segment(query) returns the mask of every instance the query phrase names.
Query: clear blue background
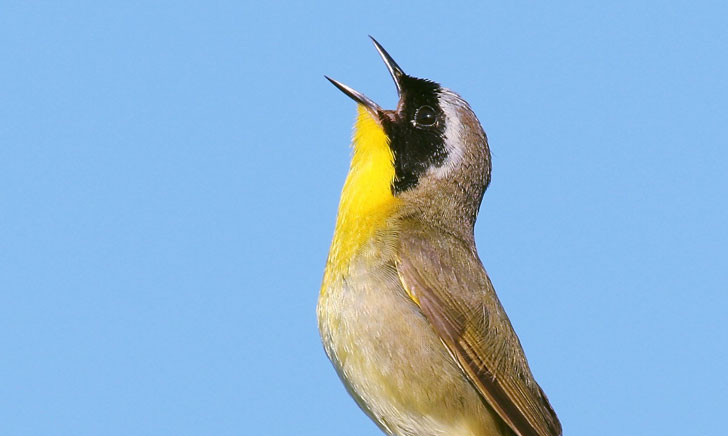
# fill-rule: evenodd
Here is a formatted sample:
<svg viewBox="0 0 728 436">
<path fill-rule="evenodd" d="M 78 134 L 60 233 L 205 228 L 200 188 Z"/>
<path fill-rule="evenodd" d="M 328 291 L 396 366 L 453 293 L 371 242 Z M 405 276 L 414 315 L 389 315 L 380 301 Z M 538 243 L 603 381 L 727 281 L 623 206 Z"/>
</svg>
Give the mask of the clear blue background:
<svg viewBox="0 0 728 436">
<path fill-rule="evenodd" d="M 567 435 L 723 435 L 728 392 L 728 255 L 728 176 L 728 39 L 726 2 L 494 2 L 465 5 L 423 2 L 406 6 L 393 2 L 326 3 L 202 2 L 3 2 L 0 12 L 0 435 L 378 435 L 378 431 L 349 399 L 322 351 L 316 329 L 315 305 L 341 187 L 347 170 L 354 104 L 322 78 L 324 73 L 355 87 L 387 107 L 396 105 L 395 88 L 366 34 L 376 36 L 407 72 L 439 81 L 467 98 L 490 134 L 494 171 L 475 234 L 482 257 L 526 350 L 533 370 L 559 414 Z"/>
</svg>

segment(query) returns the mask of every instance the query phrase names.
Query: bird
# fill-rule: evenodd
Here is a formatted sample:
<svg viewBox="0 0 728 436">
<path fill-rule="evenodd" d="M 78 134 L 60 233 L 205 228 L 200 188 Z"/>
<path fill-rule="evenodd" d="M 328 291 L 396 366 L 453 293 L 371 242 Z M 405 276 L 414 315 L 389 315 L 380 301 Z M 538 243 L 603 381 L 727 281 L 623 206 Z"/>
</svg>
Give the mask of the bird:
<svg viewBox="0 0 728 436">
<path fill-rule="evenodd" d="M 475 249 L 474 227 L 484 194 L 491 180 L 491 156 L 486 134 L 469 104 L 459 95 L 436 82 L 406 74 L 378 42 L 370 36 L 395 83 L 399 99 L 395 110 L 385 110 L 365 95 L 325 75 L 330 82 L 357 103 L 350 167 L 342 190 L 334 232 L 326 264 L 316 310 L 322 346 L 349 394 L 384 433 L 391 436 L 561 436 L 561 425 L 545 393 L 535 381 L 518 338 Z"/>
</svg>

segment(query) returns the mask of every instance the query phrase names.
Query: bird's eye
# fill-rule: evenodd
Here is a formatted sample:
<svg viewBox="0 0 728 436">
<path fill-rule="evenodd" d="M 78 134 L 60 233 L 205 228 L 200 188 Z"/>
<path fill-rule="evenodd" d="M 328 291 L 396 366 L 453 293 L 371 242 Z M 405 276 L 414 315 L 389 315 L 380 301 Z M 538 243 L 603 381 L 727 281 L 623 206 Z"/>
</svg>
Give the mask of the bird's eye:
<svg viewBox="0 0 728 436">
<path fill-rule="evenodd" d="M 431 106 L 425 105 L 418 108 L 415 114 L 414 119 L 414 125 L 419 126 L 426 127 L 434 125 L 437 120 L 437 114 L 435 110 Z"/>
</svg>

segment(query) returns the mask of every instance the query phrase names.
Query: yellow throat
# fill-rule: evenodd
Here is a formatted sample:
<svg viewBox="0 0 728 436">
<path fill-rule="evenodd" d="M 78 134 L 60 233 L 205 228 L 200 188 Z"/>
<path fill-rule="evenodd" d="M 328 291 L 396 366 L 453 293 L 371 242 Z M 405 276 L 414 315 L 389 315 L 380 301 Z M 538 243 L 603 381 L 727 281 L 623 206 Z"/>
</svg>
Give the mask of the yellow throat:
<svg viewBox="0 0 728 436">
<path fill-rule="evenodd" d="M 330 250 L 326 274 L 345 272 L 350 260 L 361 246 L 372 237 L 375 231 L 383 226 L 385 219 L 390 216 L 399 201 L 391 192 L 391 184 L 395 176 L 394 157 L 389 145 L 389 139 L 380 125 L 364 107 L 359 104 L 357 119 L 354 127 L 353 142 L 353 154 L 349 171 L 342 192 L 333 241 Z"/>
</svg>

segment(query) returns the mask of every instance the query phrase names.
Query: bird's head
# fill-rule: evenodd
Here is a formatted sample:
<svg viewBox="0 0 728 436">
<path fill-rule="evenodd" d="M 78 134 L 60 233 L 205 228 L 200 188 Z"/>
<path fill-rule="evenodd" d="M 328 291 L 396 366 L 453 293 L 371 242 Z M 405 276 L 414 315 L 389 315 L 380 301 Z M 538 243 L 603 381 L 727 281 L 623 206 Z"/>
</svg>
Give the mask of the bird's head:
<svg viewBox="0 0 728 436">
<path fill-rule="evenodd" d="M 354 134 L 354 155 L 347 184 L 354 183 L 368 185 L 381 191 L 379 197 L 388 195 L 423 212 L 434 219 L 460 221 L 474 223 L 484 192 L 490 182 L 491 158 L 485 133 L 468 103 L 457 94 L 432 81 L 407 75 L 380 44 L 372 38 L 395 83 L 399 98 L 396 110 L 385 110 L 365 95 L 337 81 L 327 77 L 333 84 L 359 104 L 359 115 Z M 367 191 L 367 186 L 358 186 L 355 192 Z"/>
</svg>

